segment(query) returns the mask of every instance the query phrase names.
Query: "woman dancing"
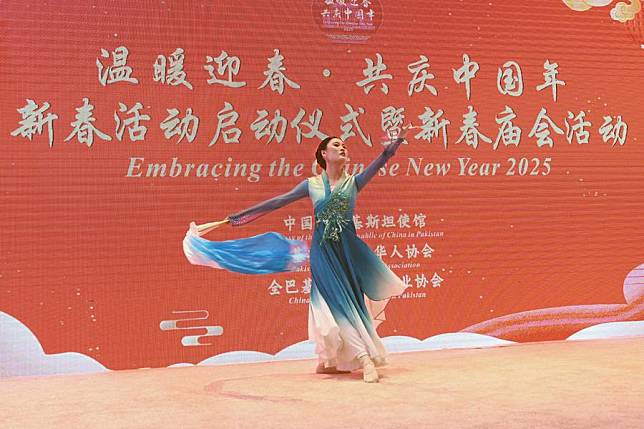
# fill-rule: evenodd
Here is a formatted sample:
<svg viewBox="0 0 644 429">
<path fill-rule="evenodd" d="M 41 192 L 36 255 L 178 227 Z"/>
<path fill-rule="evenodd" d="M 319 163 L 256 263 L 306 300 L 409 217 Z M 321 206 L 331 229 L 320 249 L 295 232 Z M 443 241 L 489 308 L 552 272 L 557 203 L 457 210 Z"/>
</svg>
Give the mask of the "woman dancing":
<svg viewBox="0 0 644 429">
<path fill-rule="evenodd" d="M 196 226 L 197 235 L 202 235 L 226 223 L 235 226 L 244 225 L 267 213 L 307 196 L 311 198 L 315 213 L 315 225 L 310 252 L 310 266 L 312 277 L 308 323 L 309 339 L 314 340 L 319 358 L 316 373 L 342 373 L 362 368 L 364 382 L 377 382 L 379 378 L 376 368 L 385 364 L 386 351 L 376 331 L 377 326 L 385 320 L 384 309 L 389 299 L 402 293 L 406 286 L 356 234 L 353 216 L 357 195 L 395 153 L 402 142 L 409 127 L 405 127 L 394 141 L 362 172 L 354 176 L 346 173 L 345 166 L 348 159 L 348 148 L 340 138 L 329 137 L 321 141 L 316 152 L 317 163 L 324 170 L 321 174 L 304 180 L 289 192 L 228 216 L 225 220 Z M 222 267 L 223 262 L 209 264 L 206 260 L 212 261 L 212 255 L 202 256 L 208 251 L 199 248 L 203 243 L 193 241 L 186 253 L 193 263 Z M 265 234 L 271 240 L 278 240 L 272 246 L 279 246 L 283 242 L 298 243 Z M 243 263 L 231 269 L 246 273 Z M 255 270 L 251 272 L 286 271 L 273 267 L 267 271 Z M 246 254 L 235 240 L 236 251 Z"/>
</svg>

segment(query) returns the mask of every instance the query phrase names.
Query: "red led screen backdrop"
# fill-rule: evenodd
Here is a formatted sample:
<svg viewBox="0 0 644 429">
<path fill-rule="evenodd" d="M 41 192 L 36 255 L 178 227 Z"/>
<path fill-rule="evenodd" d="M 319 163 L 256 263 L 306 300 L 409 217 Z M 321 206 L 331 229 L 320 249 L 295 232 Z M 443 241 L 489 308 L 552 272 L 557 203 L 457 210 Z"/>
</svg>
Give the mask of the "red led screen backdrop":
<svg viewBox="0 0 644 429">
<path fill-rule="evenodd" d="M 379 332 L 393 351 L 424 346 L 557 340 L 623 332 L 643 333 L 644 307 L 644 122 L 642 112 L 644 58 L 641 1 L 365 1 L 303 1 L 1 2 L 0 121 L 0 375 L 129 369 L 263 357 L 307 349 L 307 310 L 311 282 L 308 267 L 285 274 L 245 275 L 188 264 L 181 247 L 189 222 L 211 222 L 286 191 L 315 173 L 314 151 L 321 138 L 332 135 L 346 140 L 350 154 L 349 173 L 357 173 L 383 150 L 382 142 L 407 122 L 415 125 L 406 143 L 361 193 L 354 222 L 361 238 L 409 285 L 404 294 L 390 302 Z M 272 231 L 310 241 L 314 219 L 309 200 L 300 200 L 240 228 L 222 227 L 206 236 L 222 241 Z"/>
</svg>

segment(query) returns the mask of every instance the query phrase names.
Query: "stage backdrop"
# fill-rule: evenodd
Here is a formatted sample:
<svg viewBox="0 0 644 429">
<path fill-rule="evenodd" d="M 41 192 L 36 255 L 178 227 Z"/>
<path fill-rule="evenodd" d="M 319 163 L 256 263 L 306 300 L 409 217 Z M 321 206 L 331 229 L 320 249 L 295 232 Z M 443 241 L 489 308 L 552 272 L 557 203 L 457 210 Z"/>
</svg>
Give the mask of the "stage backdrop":
<svg viewBox="0 0 644 429">
<path fill-rule="evenodd" d="M 85 2 L 4 0 L 1 7 L 0 76 L 0 376 L 111 370 L 313 356 L 313 347 L 307 340 L 307 309 L 311 282 L 308 267 L 298 272 L 250 276 L 190 265 L 182 253 L 182 240 L 190 222 L 211 222 L 292 188 L 315 173 L 314 152 L 320 139 L 331 134 L 346 140 L 350 153 L 349 173 L 358 172 L 383 150 L 382 141 L 406 122 L 419 127 L 360 195 L 355 221 L 359 234 L 410 287 L 390 303 L 380 331 L 391 351 L 486 345 L 644 333 L 644 121 L 642 117 L 644 62 L 641 2 L 600 0 L 488 1 L 337 0 Z M 216 241 L 273 231 L 310 241 L 314 221 L 309 200 L 301 200 L 240 228 L 224 227 L 207 236 Z"/>
</svg>

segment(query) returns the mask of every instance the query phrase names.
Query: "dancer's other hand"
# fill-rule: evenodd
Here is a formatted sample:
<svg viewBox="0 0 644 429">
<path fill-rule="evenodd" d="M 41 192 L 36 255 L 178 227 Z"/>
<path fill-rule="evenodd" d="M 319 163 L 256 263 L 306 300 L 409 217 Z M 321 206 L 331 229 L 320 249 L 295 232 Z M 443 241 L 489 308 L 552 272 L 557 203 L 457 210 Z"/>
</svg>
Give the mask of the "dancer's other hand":
<svg viewBox="0 0 644 429">
<path fill-rule="evenodd" d="M 213 230 L 221 226 L 230 222 L 229 218 L 225 218 L 224 220 L 206 223 L 198 225 L 195 224 L 194 226 L 197 234 L 200 236 L 204 235 Z M 192 223 L 191 226 L 192 228 Z"/>
</svg>

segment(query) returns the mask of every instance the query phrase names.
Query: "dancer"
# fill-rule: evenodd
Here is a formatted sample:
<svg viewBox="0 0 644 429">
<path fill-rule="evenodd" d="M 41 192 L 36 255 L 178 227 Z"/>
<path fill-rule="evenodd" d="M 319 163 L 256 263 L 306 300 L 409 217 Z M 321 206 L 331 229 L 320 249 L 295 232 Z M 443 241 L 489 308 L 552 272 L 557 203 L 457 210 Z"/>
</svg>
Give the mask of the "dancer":
<svg viewBox="0 0 644 429">
<path fill-rule="evenodd" d="M 310 266 L 312 277 L 308 323 L 309 338 L 315 341 L 319 361 L 316 373 L 339 373 L 362 369 L 364 382 L 377 382 L 379 378 L 376 368 L 385 364 L 386 351 L 375 329 L 385 320 L 384 309 L 389 299 L 402 293 L 406 286 L 356 234 L 353 216 L 357 195 L 395 153 L 411 126 L 407 126 L 364 171 L 354 176 L 346 173 L 345 166 L 348 159 L 347 146 L 339 137 L 329 137 L 321 141 L 316 152 L 317 163 L 324 170 L 321 174 L 304 180 L 287 193 L 273 198 L 229 216 L 224 220 L 191 227 L 191 231 L 184 242 L 184 249 L 191 262 L 241 272 L 267 272 L 288 271 L 305 259 L 301 241 L 289 240 L 274 232 L 246 239 L 223 242 L 211 242 L 195 236 L 204 234 L 224 224 L 239 226 L 246 224 L 267 213 L 307 196 L 311 198 L 315 213 L 315 226 L 310 251 Z M 283 256 L 267 257 L 267 251 L 257 251 L 258 246 Z"/>
</svg>

